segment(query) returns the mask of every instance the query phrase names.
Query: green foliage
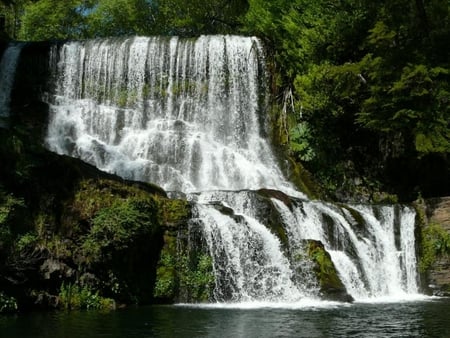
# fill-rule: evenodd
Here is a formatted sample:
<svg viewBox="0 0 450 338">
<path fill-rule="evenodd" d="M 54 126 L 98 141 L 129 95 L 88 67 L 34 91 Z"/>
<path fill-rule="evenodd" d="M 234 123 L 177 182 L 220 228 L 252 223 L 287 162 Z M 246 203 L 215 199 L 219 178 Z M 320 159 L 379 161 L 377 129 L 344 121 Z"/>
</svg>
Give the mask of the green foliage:
<svg viewBox="0 0 450 338">
<path fill-rule="evenodd" d="M 213 290 L 215 279 L 212 267 L 213 262 L 211 257 L 207 254 L 199 254 L 194 260 L 183 254 L 178 261 L 180 272 L 179 276 L 181 289 L 186 289 L 190 295 L 190 298 L 198 302 L 204 302 L 209 301 Z"/>
<path fill-rule="evenodd" d="M 280 73 L 273 76 L 279 93 L 293 87 L 294 108 L 290 117 L 284 117 L 283 102 L 277 103 L 283 120 L 288 122 L 287 127 L 278 129 L 287 136 L 276 136 L 280 140 L 290 139 L 289 148 L 298 160 L 304 161 L 309 169 L 327 185 L 332 192 L 340 186 L 351 188 L 347 178 L 363 176 L 365 182 L 378 182 L 387 178 L 386 168 L 396 159 L 405 156 L 418 163 L 429 154 L 447 156 L 450 151 L 450 134 L 449 45 L 445 43 L 450 36 L 450 5 L 444 0 L 426 2 L 401 0 L 376 2 L 315 0 L 275 1 L 251 0 L 244 22 L 246 32 L 263 37 L 270 49 L 271 68 Z M 417 184 L 427 186 L 423 181 Z"/>
<path fill-rule="evenodd" d="M 157 10 L 156 23 L 159 28 L 158 34 L 186 36 L 196 36 L 202 34 L 235 33 L 239 25 L 239 17 L 244 14 L 247 8 L 247 1 L 243 0 L 213 0 L 209 1 L 195 0 L 159 0 L 157 6 Z"/>
<path fill-rule="evenodd" d="M 421 256 L 419 260 L 419 267 L 420 271 L 424 272 L 431 268 L 434 263 L 436 259 L 444 255 L 450 255 L 450 234 L 445 230 L 438 224 L 432 223 L 428 225 L 423 227 L 421 235 L 422 240 L 421 245 Z"/>
<path fill-rule="evenodd" d="M 179 221 L 187 220 L 190 216 L 191 212 L 191 208 L 189 202 L 185 200 L 181 199 L 163 199 L 161 203 L 160 209 L 161 217 L 165 224 L 171 225 L 181 222 Z"/>
<path fill-rule="evenodd" d="M 163 250 L 158 264 L 154 294 L 155 298 L 161 298 L 172 299 L 175 297 L 176 289 L 176 285 L 177 265 L 176 258 L 166 250 Z"/>
<path fill-rule="evenodd" d="M 25 207 L 23 199 L 14 197 L 13 195 L 3 193 L 0 189 L 0 225 L 4 225 L 9 224 L 15 212 L 16 214 L 20 209 Z"/>
<path fill-rule="evenodd" d="M 387 61 L 380 57 L 376 58 L 369 56 L 361 61 L 362 68 L 368 73 L 371 84 L 369 88 L 372 95 L 366 99 L 358 116 L 358 122 L 369 128 L 387 133 L 392 132 L 400 132 L 411 135 L 414 142 L 412 145 L 419 155 L 433 152 L 446 153 L 450 152 L 450 131 L 449 126 L 450 108 L 450 89 L 449 85 L 450 77 L 450 69 L 439 67 L 430 67 L 426 65 L 408 63 L 396 74 L 389 73 L 383 75 L 383 69 L 388 66 Z"/>
<path fill-rule="evenodd" d="M 91 228 L 82 246 L 82 251 L 88 261 L 105 261 L 113 259 L 113 254 L 127 249 L 132 245 L 134 241 L 140 238 L 151 237 L 158 227 L 157 208 L 156 202 L 151 198 L 145 199 L 132 198 L 125 200 L 120 200 L 113 203 L 111 207 L 101 209 L 93 219 Z"/>
<path fill-rule="evenodd" d="M 151 34 L 155 29 L 155 21 L 156 9 L 152 2 L 145 0 L 98 0 L 96 5 L 88 15 L 86 19 L 89 31 L 89 36 L 94 37 L 103 37 L 127 35 L 140 35 Z"/>
<path fill-rule="evenodd" d="M 11 313 L 17 312 L 18 308 L 16 299 L 14 297 L 10 297 L 6 295 L 2 292 L 0 290 L 0 314 Z"/>
<path fill-rule="evenodd" d="M 162 251 L 157 270 L 157 277 L 154 292 L 154 297 L 173 301 L 177 297 L 184 297 L 182 301 L 204 302 L 210 300 L 214 288 L 215 278 L 213 271 L 213 261 L 209 254 L 197 252 L 180 252 L 172 246 L 168 245 Z"/>
<path fill-rule="evenodd" d="M 82 0 L 68 0 L 64 1 L 54 0 L 41 0 L 34 2 L 28 2 L 24 7 L 24 13 L 21 17 L 21 27 L 19 33 L 19 38 L 25 40 L 32 40 L 37 41 L 55 39 L 78 39 L 86 37 L 86 25 L 84 12 L 87 10 L 87 2 Z"/>
<path fill-rule="evenodd" d="M 5 20 L 5 28 L 4 32 L 0 31 L 0 40 L 5 39 L 3 38 L 17 39 L 17 35 L 20 22 L 20 18 L 23 12 L 23 6 L 30 0 L 4 0 L 0 2 L 0 12 Z"/>
<path fill-rule="evenodd" d="M 16 247 L 18 251 L 22 251 L 26 249 L 27 248 L 35 246 L 38 240 L 38 235 L 32 232 L 29 232 L 19 237 L 17 241 Z"/>
<path fill-rule="evenodd" d="M 14 197 L 13 195 L 4 193 L 3 190 L 0 190 L 0 250 L 5 249 L 10 246 L 13 242 L 15 237 L 15 233 L 17 233 L 17 227 L 14 223 L 19 214 L 23 209 L 25 207 L 23 199 Z"/>
<path fill-rule="evenodd" d="M 315 153 L 311 145 L 313 141 L 310 128 L 307 123 L 303 122 L 305 123 L 300 123 L 296 126 L 290 129 L 289 134 L 290 144 L 290 148 L 297 158 L 303 161 L 311 161 L 315 157 Z"/>
<path fill-rule="evenodd" d="M 227 33 L 235 33 L 240 25 L 240 17 L 245 13 L 248 3 L 244 0 L 214 0 L 206 2 L 198 0 L 162 0 L 158 1 L 140 0 L 71 0 L 63 2 L 55 0 L 39 0 L 31 2 L 24 2 L 23 12 L 20 16 L 21 22 L 19 37 L 25 40 L 62 39 L 72 39 L 132 35 L 153 35 L 157 34 L 190 36 L 204 34 Z"/>
<path fill-rule="evenodd" d="M 66 310 L 79 310 L 83 309 L 90 310 L 96 309 L 101 310 L 109 310 L 115 308 L 115 304 L 114 300 L 107 298 L 99 296 L 98 292 L 95 292 L 88 287 L 84 286 L 82 287 L 78 285 L 74 284 L 64 284 L 64 282 L 61 286 L 59 296 L 59 306 Z"/>
</svg>

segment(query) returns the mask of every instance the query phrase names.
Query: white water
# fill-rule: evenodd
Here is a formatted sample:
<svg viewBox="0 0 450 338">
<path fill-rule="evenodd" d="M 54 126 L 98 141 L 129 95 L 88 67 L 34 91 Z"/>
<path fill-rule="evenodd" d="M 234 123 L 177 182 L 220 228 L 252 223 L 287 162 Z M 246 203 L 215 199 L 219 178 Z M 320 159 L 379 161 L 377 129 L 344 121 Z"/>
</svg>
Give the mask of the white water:
<svg viewBox="0 0 450 338">
<path fill-rule="evenodd" d="M 193 40 L 181 40 L 177 38 L 137 38 L 122 40 L 105 40 L 67 43 L 59 51 L 55 49 L 57 86 L 47 138 L 49 148 L 57 152 L 78 157 L 100 168 L 127 178 L 154 182 L 167 190 L 180 190 L 186 192 L 222 189 L 257 189 L 261 186 L 295 191 L 292 185 L 285 180 L 264 137 L 265 123 L 260 102 L 266 96 L 260 89 L 260 83 L 265 83 L 260 46 L 257 39 L 227 36 L 206 36 Z"/>
<path fill-rule="evenodd" d="M 280 212 L 285 220 L 285 224 L 292 226 L 297 233 L 298 238 L 318 240 L 322 242 L 329 253 L 349 293 L 358 300 L 392 297 L 397 299 L 406 298 L 410 295 L 418 293 L 418 287 L 414 232 L 415 214 L 411 208 L 396 206 L 386 206 L 374 207 L 358 205 L 348 206 L 364 220 L 363 224 L 357 222 L 348 209 L 326 204 L 322 202 L 305 202 L 291 210 L 281 201 L 272 198 L 274 204 Z M 332 234 L 328 228 L 330 225 L 324 220 L 324 216 L 331 220 Z M 399 230 L 400 244 L 396 243 L 395 232 Z M 395 215 L 396 208 L 400 216 Z"/>
<path fill-rule="evenodd" d="M 212 208 L 199 204 L 197 208 L 198 216 L 202 221 L 204 225 L 210 252 L 214 258 L 214 265 L 217 282 L 222 284 L 216 287 L 216 299 L 223 301 L 281 301 L 285 302 L 299 300 L 307 295 L 294 285 L 293 278 L 288 259 L 283 255 L 279 241 L 265 226 L 249 216 L 244 216 L 234 219 Z"/>
<path fill-rule="evenodd" d="M 4 53 L 0 62 L 0 128 L 8 127 L 8 121 L 10 114 L 10 104 L 11 92 L 13 87 L 17 65 L 19 60 L 20 53 L 23 47 L 23 44 L 13 44 L 8 46 Z"/>
<path fill-rule="evenodd" d="M 154 182 L 169 190 L 178 190 L 189 194 L 187 198 L 197 203 L 193 214 L 203 225 L 216 276 L 215 298 L 219 301 L 243 302 L 250 304 L 308 303 L 317 301 L 319 294 L 318 284 L 314 277 L 312 263 L 306 256 L 303 242 L 309 239 L 321 241 L 329 253 L 347 290 L 356 300 L 405 299 L 417 293 L 417 268 L 414 245 L 414 213 L 410 208 L 389 206 L 377 208 L 356 205 L 343 208 L 317 201 L 309 201 L 284 178 L 266 139 L 265 73 L 261 47 L 257 39 L 232 36 L 204 36 L 194 40 L 158 37 L 71 42 L 53 50 L 52 60 L 57 84 L 51 104 L 51 114 L 47 138 L 48 147 L 56 152 L 78 157 L 100 168 L 127 178 Z M 268 198 L 249 189 L 273 188 L 294 197 Z M 282 244 L 269 223 L 280 222 L 288 238 L 287 243 Z"/>
</svg>

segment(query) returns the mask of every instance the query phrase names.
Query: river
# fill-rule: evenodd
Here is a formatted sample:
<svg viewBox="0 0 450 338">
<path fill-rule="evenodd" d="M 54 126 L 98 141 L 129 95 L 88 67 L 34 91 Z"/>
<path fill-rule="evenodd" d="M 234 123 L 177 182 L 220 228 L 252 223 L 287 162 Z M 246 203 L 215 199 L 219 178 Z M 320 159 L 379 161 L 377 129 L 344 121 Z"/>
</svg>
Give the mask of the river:
<svg viewBox="0 0 450 338">
<path fill-rule="evenodd" d="M 5 317 L 0 317 L 0 327 L 1 337 L 39 338 L 112 337 L 309 337 L 438 337 L 450 337 L 450 299 L 440 298 L 430 298 L 426 300 L 395 303 L 357 303 L 344 305 L 336 303 L 320 302 L 316 304 L 285 305 L 266 307 L 247 305 L 219 305 L 197 306 L 190 305 L 154 306 L 131 308 L 109 312 L 66 312 L 36 313 Z"/>
</svg>

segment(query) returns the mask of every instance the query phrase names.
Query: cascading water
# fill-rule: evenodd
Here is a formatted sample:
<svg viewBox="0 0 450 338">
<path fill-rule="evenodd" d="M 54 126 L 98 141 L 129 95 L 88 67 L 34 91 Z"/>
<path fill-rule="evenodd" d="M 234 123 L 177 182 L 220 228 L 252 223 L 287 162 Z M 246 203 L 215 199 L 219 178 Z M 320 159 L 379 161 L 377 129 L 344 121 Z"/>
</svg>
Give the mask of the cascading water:
<svg viewBox="0 0 450 338">
<path fill-rule="evenodd" d="M 23 44 L 12 44 L 6 49 L 0 62 L 0 128 L 8 127 L 8 121 L 10 114 L 10 102 L 11 92 L 13 87 L 16 70 L 19 59 L 20 53 L 23 47 Z"/>
<path fill-rule="evenodd" d="M 297 240 L 306 239 L 314 239 L 322 242 L 329 253 L 349 293 L 356 299 L 363 299 L 385 297 L 392 297 L 399 298 L 418 293 L 414 232 L 415 222 L 415 213 L 411 208 L 398 206 L 380 206 L 374 207 L 358 205 L 352 205 L 342 208 L 320 202 L 303 201 L 295 203 L 296 205 L 290 209 L 279 200 L 272 199 L 273 203 L 285 220 L 285 224 L 292 228 L 291 236 Z"/>
<path fill-rule="evenodd" d="M 159 37 L 69 42 L 52 50 L 52 62 L 56 84 L 52 102 L 47 144 L 51 150 L 80 158 L 100 168 L 127 178 L 157 183 L 167 190 L 183 191 L 195 203 L 194 216 L 203 226 L 205 238 L 212 256 L 216 280 L 215 298 L 219 301 L 297 301 L 310 297 L 319 297 L 318 282 L 313 272 L 313 265 L 305 252 L 305 240 L 320 240 L 329 253 L 348 292 L 356 299 L 402 296 L 417 293 L 417 272 L 414 245 L 414 211 L 405 207 L 372 207 L 357 205 L 341 207 L 316 201 L 309 201 L 285 179 L 265 137 L 265 75 L 262 49 L 257 38 L 230 36 L 203 36 L 197 39 L 163 38 Z M 269 197 L 254 189 L 278 189 Z M 269 222 L 280 222 L 282 230 L 271 228 Z M 282 240 L 277 231 L 285 232 L 287 240 Z"/>
<path fill-rule="evenodd" d="M 260 59 L 261 49 L 258 40 L 254 38 L 205 36 L 195 40 L 166 39 L 157 37 L 67 43 L 58 51 L 56 71 L 57 85 L 47 140 L 50 150 L 78 157 L 100 168 L 127 178 L 155 182 L 167 190 L 195 191 L 268 187 L 294 190 L 291 184 L 286 181 L 275 162 L 270 148 L 263 136 L 264 130 L 260 100 L 264 99 L 259 84 L 264 76 Z"/>
</svg>

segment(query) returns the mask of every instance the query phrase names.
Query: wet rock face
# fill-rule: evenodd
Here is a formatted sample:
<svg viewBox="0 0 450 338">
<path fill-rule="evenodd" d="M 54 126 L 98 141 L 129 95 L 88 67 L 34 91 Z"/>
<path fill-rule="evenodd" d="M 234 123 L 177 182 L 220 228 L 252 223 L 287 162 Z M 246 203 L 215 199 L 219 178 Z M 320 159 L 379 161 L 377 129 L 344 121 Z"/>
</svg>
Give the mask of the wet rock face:
<svg viewBox="0 0 450 338">
<path fill-rule="evenodd" d="M 308 240 L 308 254 L 316 266 L 314 268 L 319 283 L 321 296 L 325 299 L 334 301 L 351 302 L 355 299 L 350 295 L 349 295 L 344 285 L 339 276 L 335 266 L 332 261 L 330 255 L 326 250 L 320 241 Z"/>
<path fill-rule="evenodd" d="M 434 263 L 428 273 L 427 279 L 429 288 L 430 288 L 433 294 L 441 296 L 450 296 L 450 255 L 445 255 L 438 258 Z M 450 233 L 450 197 L 444 197 L 442 198 L 430 199 L 427 203 L 427 215 L 430 223 L 437 223 L 445 230 Z"/>
<path fill-rule="evenodd" d="M 44 127 L 47 123 L 48 105 L 43 102 L 43 98 L 48 91 L 51 83 L 49 68 L 49 58 L 51 43 L 47 42 L 40 42 L 25 45 L 22 50 L 17 69 L 13 89 L 11 95 L 11 111 L 13 116 L 18 114 L 22 121 L 26 117 L 36 128 L 36 123 L 39 123 L 39 127 Z"/>
</svg>

